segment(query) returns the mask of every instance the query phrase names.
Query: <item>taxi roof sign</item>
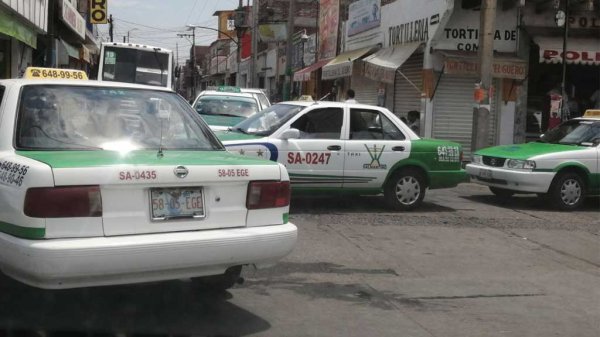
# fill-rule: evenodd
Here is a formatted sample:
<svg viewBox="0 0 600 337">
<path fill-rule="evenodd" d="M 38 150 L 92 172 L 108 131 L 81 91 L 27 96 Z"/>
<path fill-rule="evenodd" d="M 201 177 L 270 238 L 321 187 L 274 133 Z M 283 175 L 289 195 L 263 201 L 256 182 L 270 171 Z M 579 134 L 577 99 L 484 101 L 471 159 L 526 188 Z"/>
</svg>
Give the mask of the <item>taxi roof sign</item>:
<svg viewBox="0 0 600 337">
<path fill-rule="evenodd" d="M 242 92 L 240 88 L 239 87 L 231 86 L 219 86 L 217 89 L 217 91 L 223 92 L 227 92 L 240 93 Z"/>
<path fill-rule="evenodd" d="M 83 70 L 69 69 L 52 68 L 38 67 L 28 67 L 24 74 L 24 78 L 29 79 L 58 79 L 87 80 L 88 78 L 87 74 Z"/>
<path fill-rule="evenodd" d="M 584 117 L 600 117 L 600 109 L 590 109 L 586 110 L 583 116 Z"/>
</svg>

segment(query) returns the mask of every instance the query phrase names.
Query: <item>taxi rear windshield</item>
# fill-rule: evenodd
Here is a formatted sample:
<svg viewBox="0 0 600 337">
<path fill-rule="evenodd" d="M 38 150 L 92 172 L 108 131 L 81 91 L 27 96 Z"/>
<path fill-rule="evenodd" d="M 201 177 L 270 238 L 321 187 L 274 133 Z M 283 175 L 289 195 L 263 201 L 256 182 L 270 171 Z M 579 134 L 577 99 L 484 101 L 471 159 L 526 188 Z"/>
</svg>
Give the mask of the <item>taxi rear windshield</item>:
<svg viewBox="0 0 600 337">
<path fill-rule="evenodd" d="M 20 99 L 16 136 L 16 146 L 20 149 L 49 150 L 113 150 L 117 151 L 145 149 L 186 150 L 222 150 L 222 146 L 206 126 L 185 101 L 174 93 L 139 89 L 52 85 L 30 85 L 23 88 Z"/>
</svg>

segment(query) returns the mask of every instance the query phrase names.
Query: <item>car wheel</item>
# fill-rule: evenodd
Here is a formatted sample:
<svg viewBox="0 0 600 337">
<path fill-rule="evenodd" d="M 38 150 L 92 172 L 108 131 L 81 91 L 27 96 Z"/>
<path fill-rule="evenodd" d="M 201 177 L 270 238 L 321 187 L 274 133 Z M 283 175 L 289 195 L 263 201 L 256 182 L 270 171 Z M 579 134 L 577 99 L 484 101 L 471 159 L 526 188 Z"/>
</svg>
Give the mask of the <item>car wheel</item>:
<svg viewBox="0 0 600 337">
<path fill-rule="evenodd" d="M 585 194 L 585 183 L 580 175 L 572 172 L 569 172 L 558 175 L 553 182 L 548 193 L 548 197 L 553 206 L 561 210 L 569 211 L 578 208 L 583 202 Z"/>
<path fill-rule="evenodd" d="M 393 174 L 388 181 L 384 189 L 384 196 L 388 205 L 395 210 L 411 210 L 417 208 L 422 202 L 425 195 L 426 187 L 425 180 L 422 173 L 415 169 L 403 169 Z"/>
<path fill-rule="evenodd" d="M 493 187 L 489 187 L 490 191 L 496 196 L 500 198 L 509 198 L 513 196 L 514 194 L 514 192 L 513 191 L 501 188 Z"/>
<path fill-rule="evenodd" d="M 233 287 L 237 283 L 243 282 L 240 276 L 241 274 L 242 266 L 235 266 L 227 269 L 224 274 L 211 276 L 192 278 L 192 282 L 196 288 L 204 290 L 223 291 Z"/>
</svg>

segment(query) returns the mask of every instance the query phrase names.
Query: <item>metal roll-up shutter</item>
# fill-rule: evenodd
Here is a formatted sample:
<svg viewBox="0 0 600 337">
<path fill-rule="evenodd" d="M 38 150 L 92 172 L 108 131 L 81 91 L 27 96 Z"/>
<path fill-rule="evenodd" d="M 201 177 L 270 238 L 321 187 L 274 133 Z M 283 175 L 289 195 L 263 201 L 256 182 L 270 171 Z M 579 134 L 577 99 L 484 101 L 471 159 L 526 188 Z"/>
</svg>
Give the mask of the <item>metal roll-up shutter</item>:
<svg viewBox="0 0 600 337">
<path fill-rule="evenodd" d="M 366 77 L 359 74 L 355 71 L 351 79 L 351 87 L 355 92 L 355 98 L 358 103 L 362 104 L 377 105 L 377 98 L 379 86 L 379 82 Z"/>
<path fill-rule="evenodd" d="M 474 97 L 473 99 L 474 86 L 477 81 L 477 78 L 463 77 L 459 77 L 443 74 L 434 97 L 433 116 L 433 137 L 457 142 L 461 144 L 464 152 L 464 158 L 470 161 L 471 151 L 473 112 Z M 494 145 L 496 141 L 497 115 L 496 102 L 492 100 L 489 127 L 490 133 L 488 141 L 489 145 Z"/>
<path fill-rule="evenodd" d="M 403 75 L 396 73 L 395 77 L 394 94 L 394 113 L 400 117 L 406 117 L 409 110 L 421 111 L 422 72 L 423 64 L 423 53 L 415 53 L 399 68 Z M 407 78 L 418 88 L 416 88 L 405 79 Z"/>
</svg>

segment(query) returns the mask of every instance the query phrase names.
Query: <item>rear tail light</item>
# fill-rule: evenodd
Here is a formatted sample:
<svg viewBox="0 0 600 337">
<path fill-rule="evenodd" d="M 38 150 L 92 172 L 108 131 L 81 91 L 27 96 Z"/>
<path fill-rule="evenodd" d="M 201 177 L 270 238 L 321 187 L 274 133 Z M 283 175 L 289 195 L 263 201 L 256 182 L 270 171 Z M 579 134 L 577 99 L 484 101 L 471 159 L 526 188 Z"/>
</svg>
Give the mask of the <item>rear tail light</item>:
<svg viewBox="0 0 600 337">
<path fill-rule="evenodd" d="M 289 181 L 251 181 L 248 188 L 246 205 L 248 209 L 258 209 L 284 207 L 290 204 L 290 185 Z"/>
<path fill-rule="evenodd" d="M 30 217 L 43 218 L 87 217 L 102 217 L 102 204 L 100 190 L 99 186 L 71 186 L 65 187 L 31 188 L 27 190 L 25 198 L 24 209 L 24 214 Z"/>
</svg>

